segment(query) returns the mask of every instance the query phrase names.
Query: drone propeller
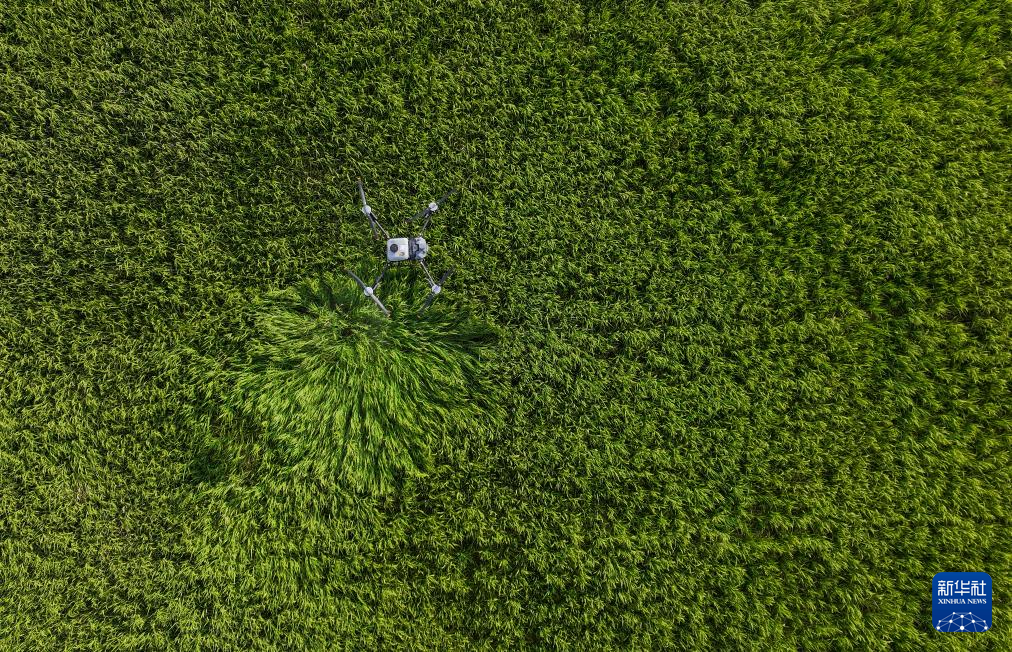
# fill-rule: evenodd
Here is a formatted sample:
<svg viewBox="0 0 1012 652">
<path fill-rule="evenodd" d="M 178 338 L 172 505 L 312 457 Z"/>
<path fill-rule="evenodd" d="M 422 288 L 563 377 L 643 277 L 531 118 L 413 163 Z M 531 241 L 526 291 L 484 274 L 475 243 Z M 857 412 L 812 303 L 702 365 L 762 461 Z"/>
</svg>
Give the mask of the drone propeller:
<svg viewBox="0 0 1012 652">
<path fill-rule="evenodd" d="M 359 277 L 349 270 L 346 270 L 349 275 L 354 279 L 363 291 L 365 295 L 371 298 L 387 317 L 391 316 L 389 311 L 374 293 L 374 288 L 366 285 L 364 283 Z"/>
<path fill-rule="evenodd" d="M 456 190 L 452 189 L 447 192 L 437 201 L 430 202 L 427 207 L 408 220 L 410 222 L 420 218 L 426 218 L 430 216 L 438 210 L 440 205 L 444 203 Z"/>
<path fill-rule="evenodd" d="M 367 217 L 374 238 L 379 238 L 380 231 L 389 238 L 389 235 L 375 217 L 372 208 L 367 202 L 361 178 L 359 177 L 357 181 L 358 188 L 362 204 L 361 212 Z"/>
<path fill-rule="evenodd" d="M 430 293 L 423 304 L 421 311 L 425 310 L 429 307 L 436 296 L 441 292 L 443 283 L 447 280 L 454 270 L 452 267 L 443 274 L 438 283 L 433 284 Z"/>
<path fill-rule="evenodd" d="M 364 189 L 361 178 L 357 178 L 357 183 L 362 205 L 361 212 L 366 215 L 373 233 L 374 237 L 377 235 L 377 230 L 375 226 L 371 208 L 368 204 L 365 195 Z"/>
</svg>

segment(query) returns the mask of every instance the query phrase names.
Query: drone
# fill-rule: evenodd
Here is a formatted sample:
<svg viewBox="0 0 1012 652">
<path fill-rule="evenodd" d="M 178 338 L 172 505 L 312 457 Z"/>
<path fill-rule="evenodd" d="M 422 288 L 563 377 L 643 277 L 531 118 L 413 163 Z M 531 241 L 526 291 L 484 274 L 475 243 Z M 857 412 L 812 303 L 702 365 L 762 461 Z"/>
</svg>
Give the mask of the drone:
<svg viewBox="0 0 1012 652">
<path fill-rule="evenodd" d="M 352 271 L 346 270 L 362 289 L 364 294 L 372 299 L 386 317 L 390 317 L 390 312 L 377 296 L 375 292 L 388 269 L 394 264 L 413 261 L 418 262 L 423 271 L 430 286 L 430 291 L 420 311 L 426 310 L 441 291 L 443 284 L 453 271 L 452 267 L 444 272 L 438 283 L 434 279 L 425 262 L 429 249 L 424 233 L 430 222 L 432 216 L 439 208 L 456 190 L 452 188 L 437 201 L 431 201 L 428 206 L 407 221 L 412 222 L 419 219 L 424 219 L 418 236 L 411 238 L 401 237 L 393 238 L 377 219 L 371 207 L 367 202 L 361 177 L 357 182 L 362 204 L 361 210 L 368 220 L 374 240 L 382 236 L 386 238 L 386 262 L 372 285 L 367 285 Z"/>
</svg>

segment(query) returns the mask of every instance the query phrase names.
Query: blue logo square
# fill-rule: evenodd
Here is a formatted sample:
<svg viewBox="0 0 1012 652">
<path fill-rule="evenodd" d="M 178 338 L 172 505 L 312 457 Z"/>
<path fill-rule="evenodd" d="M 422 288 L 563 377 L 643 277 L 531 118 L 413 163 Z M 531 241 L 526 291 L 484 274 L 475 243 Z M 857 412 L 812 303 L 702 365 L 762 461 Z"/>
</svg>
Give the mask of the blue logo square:
<svg viewBox="0 0 1012 652">
<path fill-rule="evenodd" d="M 992 588 L 990 575 L 983 572 L 940 572 L 935 575 L 932 581 L 932 593 L 933 597 L 932 618 L 934 629 L 941 632 L 985 632 L 992 628 Z"/>
</svg>

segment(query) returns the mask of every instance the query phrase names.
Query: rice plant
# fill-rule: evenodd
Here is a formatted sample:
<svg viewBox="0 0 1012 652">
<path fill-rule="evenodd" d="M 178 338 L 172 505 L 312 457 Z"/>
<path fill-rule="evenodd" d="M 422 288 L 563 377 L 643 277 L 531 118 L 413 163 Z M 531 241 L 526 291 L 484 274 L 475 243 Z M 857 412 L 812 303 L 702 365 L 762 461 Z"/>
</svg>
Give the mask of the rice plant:
<svg viewBox="0 0 1012 652">
<path fill-rule="evenodd" d="M 13 0 L 0 4 L 0 650 L 1012 650 L 1012 400 L 1012 12 L 1006 0 L 841 0 L 665 2 L 470 0 L 466 2 L 104 2 Z M 428 287 L 399 268 L 380 290 L 395 314 L 388 321 L 339 270 L 376 273 L 361 261 L 371 243 L 354 184 L 361 175 L 387 228 L 451 187 L 461 189 L 431 225 L 432 265 L 457 270 L 428 313 L 415 315 Z M 931 626 L 929 581 L 939 570 L 983 570 L 994 579 L 995 627 L 981 635 L 944 634 Z"/>
<path fill-rule="evenodd" d="M 459 427 L 471 418 L 479 402 L 479 354 L 492 343 L 494 332 L 446 303 L 446 296 L 422 312 L 425 287 L 413 271 L 391 271 L 381 287 L 394 312 L 391 319 L 380 313 L 347 275 L 325 274 L 269 296 L 258 304 L 256 326 L 245 360 L 233 364 L 223 383 L 231 388 L 224 398 L 226 404 L 265 428 L 265 434 L 286 444 L 293 460 L 309 461 L 330 471 L 349 486 L 364 492 L 386 493 L 393 489 L 400 474 L 418 474 L 428 467 L 433 434 Z"/>
</svg>

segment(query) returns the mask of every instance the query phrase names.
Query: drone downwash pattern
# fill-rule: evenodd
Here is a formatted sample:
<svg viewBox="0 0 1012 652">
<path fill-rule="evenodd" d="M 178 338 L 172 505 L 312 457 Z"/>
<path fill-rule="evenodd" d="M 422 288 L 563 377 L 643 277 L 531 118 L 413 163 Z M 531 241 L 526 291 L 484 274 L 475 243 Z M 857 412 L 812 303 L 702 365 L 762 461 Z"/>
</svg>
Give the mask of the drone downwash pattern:
<svg viewBox="0 0 1012 652">
<path fill-rule="evenodd" d="M 367 202 L 361 178 L 357 180 L 362 206 L 361 210 L 368 220 L 374 239 L 378 239 L 381 235 L 386 238 L 386 261 L 379 274 L 371 285 L 366 285 L 354 272 L 347 270 L 348 274 L 357 282 L 365 296 L 369 297 L 386 316 L 390 317 L 390 312 L 376 294 L 376 290 L 388 269 L 393 265 L 402 262 L 416 261 L 423 271 L 430 287 L 430 292 L 421 308 L 422 312 L 429 307 L 436 296 L 441 292 L 443 283 L 447 280 L 453 271 L 452 267 L 445 271 L 437 284 L 424 261 L 429 249 L 424 233 L 430 222 L 432 215 L 438 211 L 441 204 L 445 202 L 456 190 L 450 189 L 440 200 L 430 202 L 428 206 L 407 221 L 412 222 L 419 219 L 424 219 L 418 235 L 412 238 L 400 237 L 392 237 L 377 219 L 371 207 Z"/>
</svg>

